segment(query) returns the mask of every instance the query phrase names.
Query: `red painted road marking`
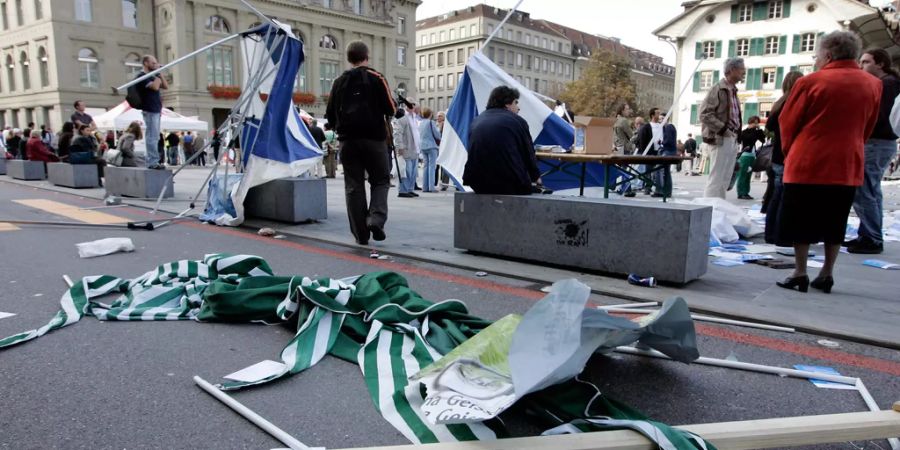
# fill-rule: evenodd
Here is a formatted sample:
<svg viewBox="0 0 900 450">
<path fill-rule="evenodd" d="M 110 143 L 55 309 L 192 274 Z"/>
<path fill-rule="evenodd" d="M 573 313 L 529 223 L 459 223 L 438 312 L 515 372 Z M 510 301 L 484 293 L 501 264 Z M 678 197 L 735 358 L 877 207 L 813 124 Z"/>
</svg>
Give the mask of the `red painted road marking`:
<svg viewBox="0 0 900 450">
<path fill-rule="evenodd" d="M 543 298 L 545 294 L 537 291 L 509 286 L 494 282 L 438 272 L 401 263 L 374 259 L 357 255 L 289 241 L 277 240 L 237 230 L 195 223 L 182 222 L 177 224 L 209 231 L 257 241 L 344 260 L 365 264 L 383 269 L 418 275 L 442 281 L 464 285 L 479 289 L 511 295 L 531 300 L 537 300 Z M 739 332 L 722 327 L 695 323 L 696 330 L 700 334 L 725 340 L 787 353 L 791 353 L 840 364 L 900 376 L 900 363 L 787 341 L 786 340 Z M 155 216 L 144 210 L 126 206 L 125 210 L 144 216 Z M 79 195 L 65 193 L 83 200 Z"/>
</svg>

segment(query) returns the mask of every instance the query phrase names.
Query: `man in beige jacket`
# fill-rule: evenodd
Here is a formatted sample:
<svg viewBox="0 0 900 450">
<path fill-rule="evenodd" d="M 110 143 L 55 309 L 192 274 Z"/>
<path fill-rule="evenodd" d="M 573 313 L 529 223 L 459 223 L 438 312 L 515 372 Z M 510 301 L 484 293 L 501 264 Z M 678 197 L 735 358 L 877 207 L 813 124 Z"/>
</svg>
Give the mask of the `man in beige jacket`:
<svg viewBox="0 0 900 450">
<path fill-rule="evenodd" d="M 740 103 L 738 98 L 736 85 L 744 80 L 746 69 L 742 58 L 732 58 L 725 62 L 724 71 L 725 77 L 710 89 L 700 108 L 700 120 L 702 128 L 702 140 L 710 158 L 711 167 L 705 191 L 705 197 L 718 197 L 724 199 L 733 172 L 738 150 L 736 139 L 740 131 L 742 122 Z"/>
</svg>

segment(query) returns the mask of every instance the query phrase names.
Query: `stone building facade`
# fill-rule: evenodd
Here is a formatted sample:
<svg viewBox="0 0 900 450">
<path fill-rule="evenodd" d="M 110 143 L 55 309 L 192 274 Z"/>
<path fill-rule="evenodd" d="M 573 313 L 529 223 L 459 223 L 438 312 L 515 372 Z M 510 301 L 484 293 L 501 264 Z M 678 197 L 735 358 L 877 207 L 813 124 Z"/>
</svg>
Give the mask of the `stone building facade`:
<svg viewBox="0 0 900 450">
<path fill-rule="evenodd" d="M 89 107 L 110 108 L 121 102 L 125 95 L 112 95 L 110 87 L 121 85 L 140 71 L 140 56 L 154 53 L 163 64 L 258 23 L 260 19 L 236 0 L 1 0 L 0 5 L 0 59 L 4 66 L 0 73 L 0 126 L 24 127 L 29 122 L 46 123 L 56 130 L 71 116 L 74 100 L 83 99 Z M 299 74 L 295 91 L 305 93 L 311 101 L 300 106 L 318 116 L 324 115 L 325 99 L 333 80 L 348 68 L 343 50 L 350 41 L 362 40 L 370 46 L 370 65 L 385 74 L 392 88 L 402 88 L 415 95 L 414 77 L 415 69 L 412 58 L 415 12 L 420 0 L 257 0 L 252 3 L 262 12 L 290 25 L 304 42 L 305 61 Z M 169 74 L 170 89 L 163 94 L 163 104 L 186 116 L 198 116 L 213 126 L 223 119 L 233 104 L 233 99 L 221 98 L 219 86 L 240 86 L 242 61 L 237 41 L 232 41 L 175 67 Z"/>
<path fill-rule="evenodd" d="M 528 12 L 516 11 L 485 48 L 484 43 L 509 11 L 480 4 L 418 21 L 416 25 L 416 86 L 420 95 L 420 103 L 438 110 L 447 109 L 463 72 L 468 56 L 480 49 L 495 63 L 528 89 L 555 99 L 564 91 L 566 84 L 579 78 L 594 49 L 605 48 L 630 58 L 633 66 L 633 78 L 640 92 L 662 105 L 668 106 L 672 101 L 674 69 L 662 63 L 662 58 L 621 44 L 617 40 L 589 34 L 548 21 L 531 18 Z"/>
</svg>

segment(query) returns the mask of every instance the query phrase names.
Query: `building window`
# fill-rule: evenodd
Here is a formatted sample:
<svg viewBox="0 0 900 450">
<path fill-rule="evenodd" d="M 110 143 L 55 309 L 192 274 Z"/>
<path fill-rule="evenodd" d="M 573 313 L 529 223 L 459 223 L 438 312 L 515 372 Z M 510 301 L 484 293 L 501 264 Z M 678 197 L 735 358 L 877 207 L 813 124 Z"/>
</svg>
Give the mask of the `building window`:
<svg viewBox="0 0 900 450">
<path fill-rule="evenodd" d="M 295 92 L 308 92 L 309 88 L 307 84 L 307 64 L 301 64 L 298 70 L 296 77 L 294 89 Z"/>
<path fill-rule="evenodd" d="M 772 19 L 783 18 L 783 0 L 770 0 L 768 4 L 768 18 Z"/>
<path fill-rule="evenodd" d="M 335 62 L 328 62 L 324 61 L 320 63 L 320 76 L 321 92 L 323 95 L 331 92 L 332 85 L 338 74 L 339 65 Z"/>
<path fill-rule="evenodd" d="M 738 6 L 738 22 L 752 22 L 752 15 L 753 3 L 743 3 Z"/>
<path fill-rule="evenodd" d="M 432 44 L 438 43 L 437 42 L 435 33 L 430 33 L 429 42 Z"/>
<path fill-rule="evenodd" d="M 358 15 L 362 14 L 363 9 L 362 0 L 353 0 L 352 3 L 353 12 Z"/>
<path fill-rule="evenodd" d="M 218 46 L 207 51 L 207 79 L 208 85 L 219 85 L 226 86 L 235 85 L 234 80 L 232 67 L 233 61 L 233 51 L 231 48 Z"/>
<path fill-rule="evenodd" d="M 426 66 L 426 56 L 424 55 L 420 55 L 419 58 L 419 70 L 425 70 Z"/>
<path fill-rule="evenodd" d="M 433 76 L 429 76 L 428 79 L 428 89 L 429 91 L 433 91 L 435 88 L 435 77 Z"/>
<path fill-rule="evenodd" d="M 457 49 L 457 53 L 456 57 L 457 61 L 457 64 L 464 64 L 465 59 L 464 58 L 464 54 L 463 49 L 459 48 L 461 49 Z"/>
<path fill-rule="evenodd" d="M 418 85 L 418 89 L 420 92 L 424 92 L 426 88 L 426 86 L 425 77 L 420 77 L 419 80 Z"/>
<path fill-rule="evenodd" d="M 550 73 L 555 73 L 556 71 L 556 62 L 554 61 L 550 61 L 550 65 L 549 67 Z"/>
<path fill-rule="evenodd" d="M 322 36 L 319 42 L 319 47 L 324 49 L 337 50 L 338 47 L 336 39 L 332 36 L 328 34 Z"/>
<path fill-rule="evenodd" d="M 466 34 L 466 30 L 465 26 L 461 26 L 459 29 L 459 34 L 460 38 L 464 38 L 466 37 L 465 32 Z"/>
<path fill-rule="evenodd" d="M 400 35 L 405 35 L 406 33 L 406 19 L 404 16 L 398 15 L 397 20 L 397 33 Z"/>
<path fill-rule="evenodd" d="M 428 54 L 428 68 L 430 69 L 434 68 L 434 54 L 432 53 L 430 54 Z"/>
<path fill-rule="evenodd" d="M 456 39 L 455 32 L 457 31 L 454 29 L 450 29 L 448 35 L 450 41 L 452 41 Z"/>
<path fill-rule="evenodd" d="M 137 0 L 122 0 L 123 26 L 129 28 L 138 28 L 137 15 Z"/>
<path fill-rule="evenodd" d="M 22 0 L 15 0 L 15 5 L 17 22 L 18 26 L 22 26 L 24 23 L 24 14 L 22 4 Z"/>
<path fill-rule="evenodd" d="M 766 119 L 770 116 L 773 105 L 773 103 L 769 102 L 765 102 L 763 103 L 759 103 L 759 114 L 758 114 L 761 118 Z"/>
<path fill-rule="evenodd" d="M 530 34 L 526 34 L 525 37 L 525 44 L 527 45 L 531 45 L 531 36 Z"/>
<path fill-rule="evenodd" d="M 420 46 L 421 44 L 423 46 L 428 45 L 428 39 L 427 34 L 422 33 L 420 40 Z"/>
<path fill-rule="evenodd" d="M 569 76 L 571 73 L 571 65 L 568 63 L 566 63 L 565 66 L 565 70 L 564 72 L 565 76 Z"/>
<path fill-rule="evenodd" d="M 440 31 L 439 34 L 439 42 L 444 42 L 446 39 L 446 32 L 444 31 Z"/>
<path fill-rule="evenodd" d="M 27 90 L 30 89 L 30 78 L 29 69 L 30 63 L 27 56 L 26 52 L 20 52 L 20 63 L 22 74 L 22 78 L 23 90 Z"/>
<path fill-rule="evenodd" d="M 507 28 L 506 35 L 507 40 L 512 41 L 513 39 L 513 31 L 508 29 Z"/>
<path fill-rule="evenodd" d="M 762 89 L 774 89 L 776 81 L 776 67 L 764 67 L 762 75 Z"/>
<path fill-rule="evenodd" d="M 206 29 L 213 32 L 222 33 L 226 34 L 231 32 L 230 26 L 225 18 L 221 16 L 217 15 L 213 15 L 208 17 L 205 25 Z"/>
<path fill-rule="evenodd" d="M 505 50 L 503 49 L 498 49 L 497 54 L 497 64 L 500 65 L 505 65 Z"/>
<path fill-rule="evenodd" d="M 37 21 L 43 18 L 42 4 L 42 0 L 34 0 L 35 17 Z"/>
<path fill-rule="evenodd" d="M 92 9 L 91 0 L 75 0 L 75 18 L 76 20 L 89 22 L 92 21 Z"/>
<path fill-rule="evenodd" d="M 779 36 L 772 36 L 766 37 L 765 46 L 765 55 L 774 55 L 779 53 Z"/>
<path fill-rule="evenodd" d="M 80 86 L 88 88 L 100 88 L 99 71 L 99 61 L 96 54 L 92 49 L 86 48 L 81 48 L 78 53 L 78 58 L 80 69 Z"/>
<path fill-rule="evenodd" d="M 715 41 L 707 41 L 703 43 L 703 59 L 710 59 L 715 57 Z"/>
<path fill-rule="evenodd" d="M 532 69 L 533 56 L 531 55 L 526 55 L 525 60 L 525 68 L 529 70 Z"/>
<path fill-rule="evenodd" d="M 750 48 L 750 43 L 749 39 L 743 38 L 745 39 L 738 39 L 736 42 L 736 56 L 740 57 L 744 57 L 749 56 Z"/>
<path fill-rule="evenodd" d="M 713 71 L 702 71 L 700 74 L 700 90 L 704 90 L 708 89 L 712 87 L 714 82 L 714 75 Z"/>
<path fill-rule="evenodd" d="M 803 66 L 798 66 L 797 70 L 803 74 L 804 75 L 808 75 L 812 73 L 813 73 L 814 69 L 813 65 L 801 65 Z"/>
<path fill-rule="evenodd" d="M 41 87 L 45 87 L 49 86 L 49 60 L 48 56 L 44 47 L 39 47 L 38 52 Z"/>
<path fill-rule="evenodd" d="M 7 4 L 8 3 L 4 2 L 0 5 L 0 14 L 2 14 L 2 26 L 3 30 L 7 30 L 9 27 L 8 17 L 7 10 Z"/>
<path fill-rule="evenodd" d="M 493 34 L 493 25 L 489 24 L 488 23 L 487 29 L 487 33 L 489 36 L 492 32 Z"/>
<path fill-rule="evenodd" d="M 453 74 L 448 74 L 447 77 L 447 89 L 450 90 L 454 89 L 454 78 Z"/>
<path fill-rule="evenodd" d="M 470 58 L 475 49 L 475 47 L 473 46 L 469 46 L 466 50 L 466 58 Z"/>
<path fill-rule="evenodd" d="M 541 70 L 546 73 L 548 68 L 548 61 L 545 57 L 541 62 Z"/>
<path fill-rule="evenodd" d="M 444 65 L 444 53 L 442 52 L 438 52 L 437 55 L 437 66 L 439 67 L 443 67 Z"/>
<path fill-rule="evenodd" d="M 816 34 L 812 33 L 806 33 L 801 36 L 800 52 L 811 52 L 815 50 L 816 38 Z"/>
<path fill-rule="evenodd" d="M 472 24 L 474 25 L 470 25 L 469 32 L 469 36 L 476 36 L 477 34 L 477 29 L 476 25 Z"/>
<path fill-rule="evenodd" d="M 16 90 L 15 75 L 15 66 L 13 61 L 13 57 L 11 55 L 7 55 L 6 62 L 8 81 L 10 93 L 11 92 Z"/>
<path fill-rule="evenodd" d="M 399 44 L 397 47 L 397 64 L 401 66 L 406 66 L 407 60 L 407 46 L 404 44 Z"/>
<path fill-rule="evenodd" d="M 322 3 L 323 7 L 327 8 L 331 8 L 332 6 L 332 1 L 330 0 L 322 0 Z"/>
<path fill-rule="evenodd" d="M 437 89 L 439 90 L 443 90 L 444 86 L 444 76 L 442 75 L 437 75 Z"/>
<path fill-rule="evenodd" d="M 516 56 L 516 64 L 517 68 L 522 68 L 523 64 L 523 57 L 522 53 L 517 53 Z"/>
<path fill-rule="evenodd" d="M 451 66 L 454 65 L 454 51 L 450 50 L 446 52 L 446 62 L 447 66 Z"/>
</svg>

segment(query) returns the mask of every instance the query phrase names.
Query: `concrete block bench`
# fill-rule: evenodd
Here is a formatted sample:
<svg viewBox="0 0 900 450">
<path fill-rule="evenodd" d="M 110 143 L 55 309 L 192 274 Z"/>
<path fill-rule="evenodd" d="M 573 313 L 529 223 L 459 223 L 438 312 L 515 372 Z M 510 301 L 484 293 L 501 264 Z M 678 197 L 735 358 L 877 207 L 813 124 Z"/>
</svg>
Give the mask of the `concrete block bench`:
<svg viewBox="0 0 900 450">
<path fill-rule="evenodd" d="M 707 257 L 712 210 L 710 206 L 544 195 L 516 196 L 457 193 L 454 200 L 454 246 L 475 252 L 528 260 L 554 265 L 625 275 L 631 273 L 655 277 L 661 281 L 683 284 L 700 277 L 707 272 Z"/>
<path fill-rule="evenodd" d="M 98 167 L 94 164 L 47 163 L 48 180 L 55 185 L 73 188 L 94 188 L 99 187 Z"/>
<path fill-rule="evenodd" d="M 7 173 L 7 159 L 4 157 L 0 156 L 0 175 L 6 175 Z"/>
<path fill-rule="evenodd" d="M 272 181 L 250 189 L 244 203 L 245 211 L 247 216 L 289 223 L 298 223 L 313 220 L 322 220 L 327 219 L 326 179 L 287 178 Z"/>
<path fill-rule="evenodd" d="M 168 170 L 158 170 L 142 168 L 106 166 L 105 171 L 105 186 L 108 194 L 113 195 L 140 198 L 156 198 L 165 189 L 164 198 L 169 198 L 174 196 L 173 182 L 169 178 L 173 173 Z"/>
<path fill-rule="evenodd" d="M 42 180 L 46 179 L 45 163 L 41 161 L 32 161 L 16 159 L 7 160 L 7 175 L 15 179 L 26 180 Z"/>
</svg>

